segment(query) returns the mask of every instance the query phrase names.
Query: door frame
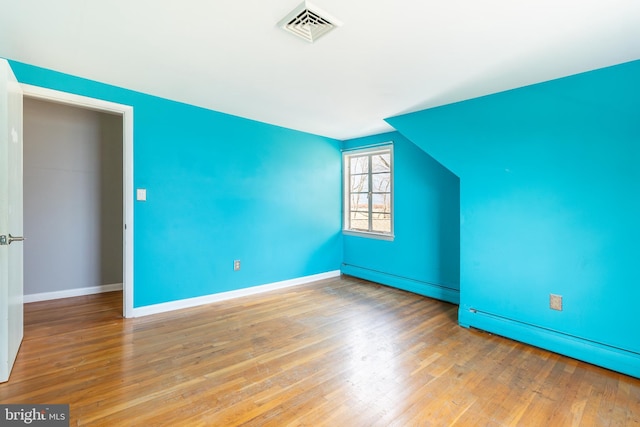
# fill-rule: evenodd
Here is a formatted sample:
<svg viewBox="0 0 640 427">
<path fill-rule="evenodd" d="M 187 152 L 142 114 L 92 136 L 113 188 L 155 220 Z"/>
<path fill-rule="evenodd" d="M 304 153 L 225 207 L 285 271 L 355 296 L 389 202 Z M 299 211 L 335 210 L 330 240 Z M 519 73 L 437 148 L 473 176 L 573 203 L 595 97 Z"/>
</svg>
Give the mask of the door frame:
<svg viewBox="0 0 640 427">
<path fill-rule="evenodd" d="M 133 210 L 134 202 L 133 197 L 134 193 L 133 182 L 133 107 L 125 105 L 50 89 L 26 84 L 21 84 L 23 96 L 35 99 L 82 108 L 102 112 L 120 115 L 123 121 L 123 233 L 123 316 L 127 318 L 134 317 L 133 303 L 134 287 L 133 273 L 134 269 L 133 249 L 134 245 L 134 220 Z"/>
</svg>

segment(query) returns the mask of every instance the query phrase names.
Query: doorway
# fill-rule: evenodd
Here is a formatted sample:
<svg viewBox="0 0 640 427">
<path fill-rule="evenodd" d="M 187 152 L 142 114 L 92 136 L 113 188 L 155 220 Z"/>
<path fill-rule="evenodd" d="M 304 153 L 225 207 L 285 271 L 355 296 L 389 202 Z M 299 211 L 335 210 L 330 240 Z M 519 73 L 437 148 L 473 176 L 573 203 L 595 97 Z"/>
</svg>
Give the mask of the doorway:
<svg viewBox="0 0 640 427">
<path fill-rule="evenodd" d="M 25 200 L 25 232 L 32 234 L 30 247 L 25 249 L 25 297 L 36 295 L 53 298 L 123 289 L 123 317 L 133 317 L 133 299 L 132 130 L 132 107 L 121 105 L 23 84 L 25 125 L 25 165 L 24 178 Z"/>
</svg>

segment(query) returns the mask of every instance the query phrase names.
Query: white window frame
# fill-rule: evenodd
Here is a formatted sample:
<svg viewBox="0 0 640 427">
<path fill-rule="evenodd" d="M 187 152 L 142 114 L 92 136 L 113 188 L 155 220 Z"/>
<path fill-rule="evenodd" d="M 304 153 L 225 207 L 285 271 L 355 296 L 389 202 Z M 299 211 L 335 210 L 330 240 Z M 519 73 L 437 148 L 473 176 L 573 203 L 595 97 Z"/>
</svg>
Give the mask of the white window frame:
<svg viewBox="0 0 640 427">
<path fill-rule="evenodd" d="M 394 240 L 394 220 L 395 216 L 394 203 L 394 167 L 393 142 L 386 142 L 372 146 L 351 149 L 343 151 L 343 234 L 385 240 Z M 350 163 L 349 158 L 364 155 L 371 156 L 382 152 L 388 152 L 390 156 L 390 232 L 369 231 L 352 229 L 350 227 L 351 180 Z M 372 212 L 371 170 L 369 170 L 369 213 L 370 225 L 372 220 Z"/>
</svg>

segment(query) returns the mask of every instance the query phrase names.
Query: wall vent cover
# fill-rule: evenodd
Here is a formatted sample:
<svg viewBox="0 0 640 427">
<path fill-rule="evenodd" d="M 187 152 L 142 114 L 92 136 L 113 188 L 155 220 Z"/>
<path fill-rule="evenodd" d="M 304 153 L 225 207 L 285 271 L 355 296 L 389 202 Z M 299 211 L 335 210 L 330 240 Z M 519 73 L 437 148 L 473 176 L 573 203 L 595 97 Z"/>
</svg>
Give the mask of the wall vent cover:
<svg viewBox="0 0 640 427">
<path fill-rule="evenodd" d="M 314 42 L 319 38 L 341 24 L 339 21 L 318 8 L 305 1 L 293 10 L 278 23 L 279 27 L 301 38 L 310 43 Z"/>
</svg>

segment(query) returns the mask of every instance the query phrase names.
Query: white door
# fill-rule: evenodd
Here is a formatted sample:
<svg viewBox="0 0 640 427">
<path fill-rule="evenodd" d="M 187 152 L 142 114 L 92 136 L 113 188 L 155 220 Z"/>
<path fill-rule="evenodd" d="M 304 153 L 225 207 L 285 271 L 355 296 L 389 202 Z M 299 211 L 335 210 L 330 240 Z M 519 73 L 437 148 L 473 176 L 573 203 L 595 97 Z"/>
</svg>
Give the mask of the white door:
<svg viewBox="0 0 640 427">
<path fill-rule="evenodd" d="M 23 166 L 22 155 L 23 151 L 22 128 L 22 91 L 6 60 L 0 59 L 0 383 L 8 380 L 23 337 L 23 245 L 22 241 L 23 231 L 23 199 L 22 192 Z"/>
</svg>

